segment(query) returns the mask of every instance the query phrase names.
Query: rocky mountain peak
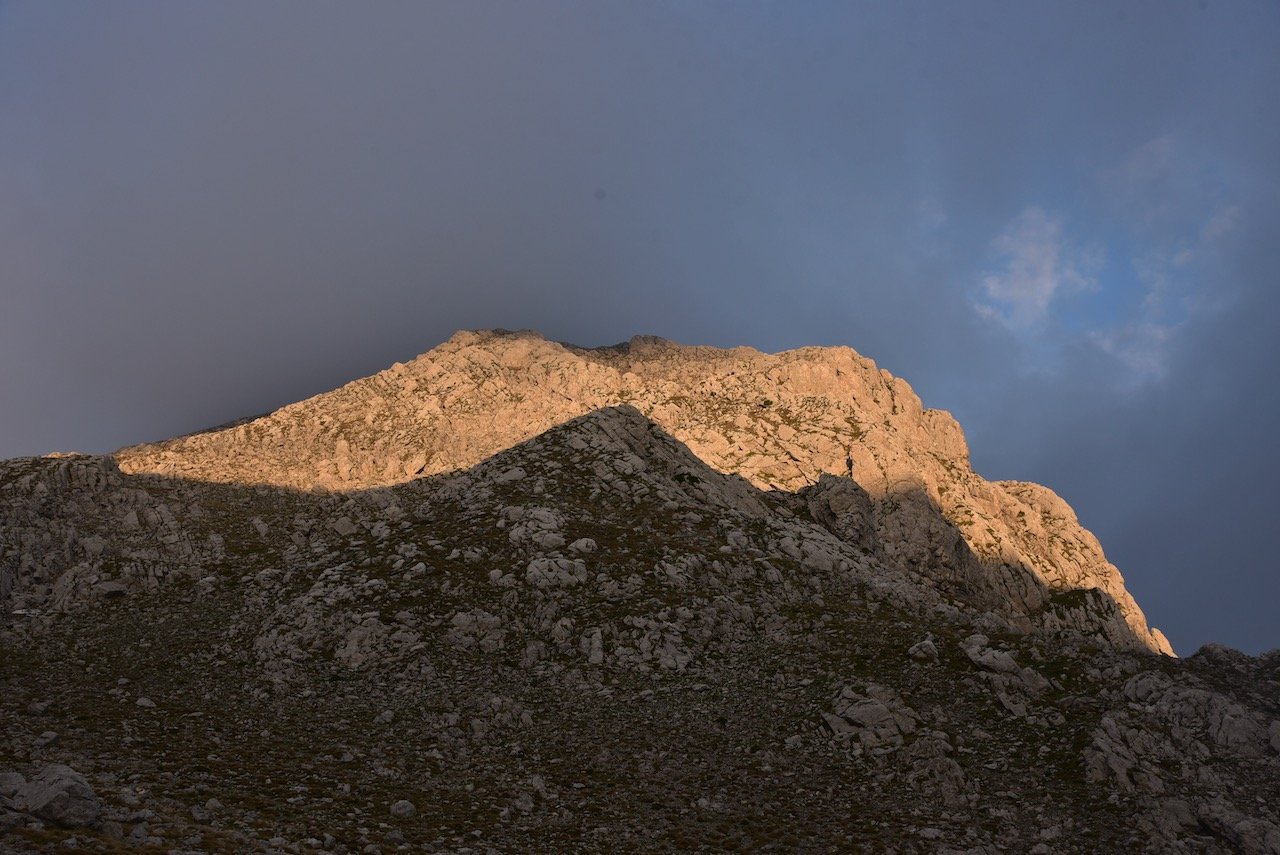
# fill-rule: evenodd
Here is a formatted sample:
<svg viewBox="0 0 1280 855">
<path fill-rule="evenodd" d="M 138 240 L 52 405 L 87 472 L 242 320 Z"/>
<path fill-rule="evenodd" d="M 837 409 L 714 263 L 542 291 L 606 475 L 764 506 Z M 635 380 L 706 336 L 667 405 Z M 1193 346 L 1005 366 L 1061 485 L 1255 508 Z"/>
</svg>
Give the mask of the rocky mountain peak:
<svg viewBox="0 0 1280 855">
<path fill-rule="evenodd" d="M 1021 628 L 1077 622 L 1054 595 L 1095 588 L 1115 603 L 1117 625 L 1104 631 L 1113 642 L 1173 654 L 1160 631 L 1152 630 L 1093 535 L 1081 528 L 1068 505 L 1046 488 L 1019 482 L 987 482 L 972 470 L 962 429 L 947 412 L 925 408 L 908 384 L 846 347 L 808 347 L 769 355 L 750 348 L 686 346 L 653 336 L 637 336 L 620 345 L 588 349 L 554 342 L 533 331 L 465 330 L 418 358 L 239 426 L 121 450 L 115 457 L 123 471 L 224 483 L 259 483 L 296 489 L 344 491 L 382 487 L 467 468 L 501 451 L 590 411 L 621 405 L 633 406 L 716 470 L 739 475 L 760 489 L 793 492 L 818 484 L 825 474 L 852 478 L 872 499 L 871 529 L 882 546 L 885 561 L 923 575 L 971 603 L 1003 614 Z"/>
</svg>

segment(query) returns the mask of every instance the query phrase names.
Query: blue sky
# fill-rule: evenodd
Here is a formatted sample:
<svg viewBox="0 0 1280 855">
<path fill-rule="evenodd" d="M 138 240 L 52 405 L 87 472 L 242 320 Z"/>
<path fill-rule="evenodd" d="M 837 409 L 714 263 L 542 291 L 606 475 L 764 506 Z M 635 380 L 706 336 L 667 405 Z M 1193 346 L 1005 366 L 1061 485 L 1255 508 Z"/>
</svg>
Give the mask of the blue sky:
<svg viewBox="0 0 1280 855">
<path fill-rule="evenodd" d="M 0 3 L 0 456 L 116 448 L 268 410 L 417 354 L 464 327 L 529 327 L 588 346 L 652 332 L 685 342 L 777 348 L 846 343 L 912 383 L 927 404 L 952 410 L 964 425 L 984 476 L 1041 481 L 1063 494 L 1100 538 L 1150 616 L 1184 653 L 1211 639 L 1256 651 L 1280 645 L 1280 581 L 1270 553 L 1280 462 L 1270 428 L 1277 415 L 1276 270 L 1280 268 L 1280 6 L 1271 2 L 941 3 L 142 3 Z"/>
</svg>

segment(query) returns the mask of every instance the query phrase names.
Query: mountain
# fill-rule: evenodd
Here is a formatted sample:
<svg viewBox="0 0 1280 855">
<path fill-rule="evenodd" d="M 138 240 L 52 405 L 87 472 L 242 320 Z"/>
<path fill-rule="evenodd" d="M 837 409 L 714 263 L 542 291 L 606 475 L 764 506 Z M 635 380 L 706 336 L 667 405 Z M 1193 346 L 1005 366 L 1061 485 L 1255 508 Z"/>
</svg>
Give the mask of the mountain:
<svg viewBox="0 0 1280 855">
<path fill-rule="evenodd" d="M 610 348 L 580 349 L 525 332 L 465 332 L 415 360 L 256 419 L 107 456 L 64 455 L 0 461 L 0 849 L 7 851 L 529 851 L 1280 852 L 1280 653 L 1254 658 L 1215 646 L 1177 660 L 1069 507 L 1045 487 L 984 481 L 971 470 L 962 431 L 948 414 L 923 408 L 908 386 L 847 348 L 809 348 L 777 354 L 683 346 L 648 337 Z"/>
<path fill-rule="evenodd" d="M 747 348 L 686 347 L 653 337 L 638 337 L 623 345 L 588 350 L 551 342 L 534 333 L 463 332 L 420 358 L 236 427 L 123 450 L 116 457 L 123 471 L 209 481 L 329 490 L 371 489 L 465 468 L 579 415 L 620 404 L 632 405 L 716 470 L 740 475 L 762 490 L 817 489 L 823 475 L 853 475 L 854 484 L 830 484 L 817 492 L 841 494 L 860 487 L 872 499 L 858 524 L 882 561 L 917 573 L 977 607 L 994 610 L 1020 627 L 1072 625 L 1081 616 L 1068 592 L 1093 589 L 1113 601 L 1117 611 L 1090 618 L 1114 643 L 1173 653 L 1160 631 L 1152 630 L 1094 537 L 1081 528 L 1068 505 L 1046 488 L 1020 482 L 986 482 L 972 471 L 962 430 L 946 412 L 924 409 L 911 388 L 848 348 L 810 348 L 769 355 Z"/>
</svg>

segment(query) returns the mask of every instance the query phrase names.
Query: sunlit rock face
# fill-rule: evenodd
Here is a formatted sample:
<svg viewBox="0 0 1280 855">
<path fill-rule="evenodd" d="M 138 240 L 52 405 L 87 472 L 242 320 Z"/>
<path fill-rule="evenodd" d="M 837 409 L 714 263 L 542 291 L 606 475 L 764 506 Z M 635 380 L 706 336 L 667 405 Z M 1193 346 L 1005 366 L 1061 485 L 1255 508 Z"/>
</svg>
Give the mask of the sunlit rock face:
<svg viewBox="0 0 1280 855">
<path fill-rule="evenodd" d="M 529 334 L 465 333 L 412 363 L 236 426 L 105 456 L 68 455 L 0 461 L 0 851 L 357 852 L 385 851 L 612 852 L 742 851 L 1275 853 L 1280 850 L 1280 653 L 1254 658 L 1217 646 L 1177 660 L 1145 622 L 1100 548 L 1058 496 L 1036 484 L 983 482 L 969 467 L 962 432 L 946 414 L 923 410 L 908 388 L 846 349 L 777 353 L 685 347 L 647 338 L 604 350 L 572 349 Z"/>
<path fill-rule="evenodd" d="M 460 332 L 443 345 L 409 362 L 238 426 L 122 450 L 115 457 L 123 471 L 220 482 L 338 490 L 367 489 L 464 469 L 568 420 L 600 408 L 623 404 L 634 407 L 718 471 L 740 475 L 759 488 L 793 491 L 819 484 L 824 474 L 851 477 L 873 500 L 869 531 L 874 531 L 882 560 L 919 572 L 973 604 L 1000 613 L 1017 627 L 1077 628 L 1102 633 L 1113 642 L 1173 654 L 1163 634 L 1151 628 L 1093 535 L 1081 527 L 1069 505 L 1045 487 L 1017 482 L 986 482 L 971 469 L 962 429 L 947 412 L 925 409 L 910 387 L 849 348 L 807 348 L 770 355 L 746 348 L 691 347 L 643 336 L 616 347 L 583 349 L 546 340 L 532 332 Z M 1063 607 L 1054 592 L 1099 589 L 1116 607 L 1106 613 Z"/>
</svg>

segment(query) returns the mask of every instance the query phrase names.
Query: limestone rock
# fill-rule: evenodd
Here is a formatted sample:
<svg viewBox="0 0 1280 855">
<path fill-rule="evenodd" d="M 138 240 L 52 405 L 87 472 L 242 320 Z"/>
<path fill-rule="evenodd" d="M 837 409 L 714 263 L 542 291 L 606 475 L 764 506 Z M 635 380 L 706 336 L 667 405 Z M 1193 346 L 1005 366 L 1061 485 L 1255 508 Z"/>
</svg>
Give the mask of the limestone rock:
<svg viewBox="0 0 1280 855">
<path fill-rule="evenodd" d="M 849 686 L 843 687 L 833 706 L 832 712 L 822 714 L 823 719 L 838 740 L 855 740 L 867 749 L 891 749 L 903 746 L 905 737 L 916 730 L 918 717 L 893 690 L 870 683 L 863 695 Z"/>
<path fill-rule="evenodd" d="M 927 638 L 910 646 L 907 652 L 908 656 L 913 659 L 919 661 L 936 661 L 938 658 L 938 650 L 932 638 Z"/>
<path fill-rule="evenodd" d="M 98 820 L 102 807 L 101 802 L 82 774 L 67 766 L 58 764 L 48 765 L 29 782 L 19 788 L 14 802 L 18 808 L 42 819 L 64 827 L 78 827 L 90 825 Z"/>
</svg>

